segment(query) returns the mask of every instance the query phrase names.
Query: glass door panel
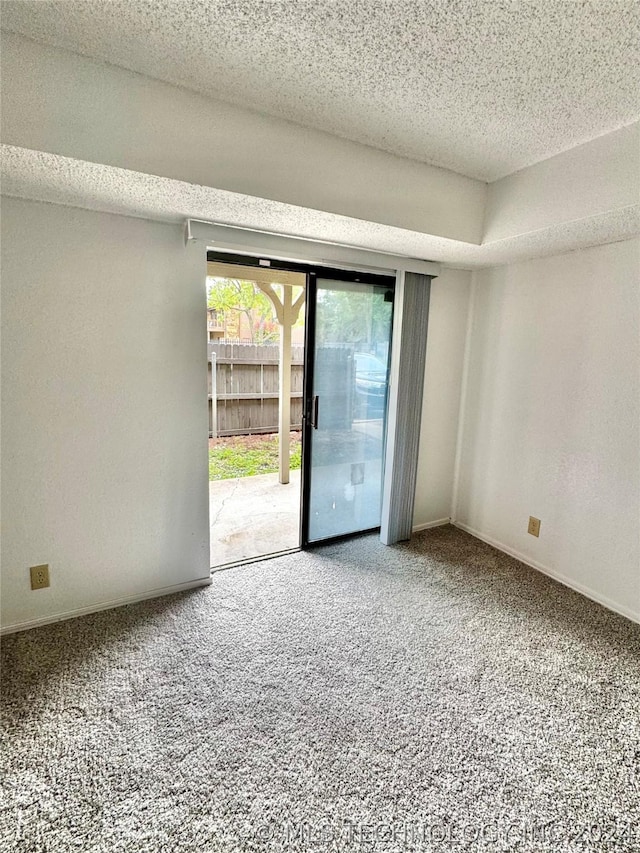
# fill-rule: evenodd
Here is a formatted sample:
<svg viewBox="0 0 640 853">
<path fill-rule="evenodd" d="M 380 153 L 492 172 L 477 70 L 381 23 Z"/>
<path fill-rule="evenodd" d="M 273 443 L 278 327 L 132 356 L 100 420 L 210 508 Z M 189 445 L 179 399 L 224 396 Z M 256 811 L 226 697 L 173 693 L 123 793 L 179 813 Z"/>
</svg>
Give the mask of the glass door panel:
<svg viewBox="0 0 640 853">
<path fill-rule="evenodd" d="M 307 391 L 305 436 L 309 446 L 306 456 L 307 501 L 305 542 L 313 542 L 379 527 L 381 510 L 384 447 L 393 301 L 393 280 L 379 276 L 377 284 L 318 278 L 309 295 L 314 298 L 313 327 L 310 333 L 311 381 Z"/>
</svg>

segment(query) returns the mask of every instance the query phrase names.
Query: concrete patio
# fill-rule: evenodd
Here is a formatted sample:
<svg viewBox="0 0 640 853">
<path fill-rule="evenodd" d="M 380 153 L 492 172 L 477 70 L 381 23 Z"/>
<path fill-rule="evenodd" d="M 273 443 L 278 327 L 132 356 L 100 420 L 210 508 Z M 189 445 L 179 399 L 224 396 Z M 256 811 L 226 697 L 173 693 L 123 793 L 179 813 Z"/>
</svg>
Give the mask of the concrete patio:
<svg viewBox="0 0 640 853">
<path fill-rule="evenodd" d="M 210 481 L 210 565 L 214 568 L 230 563 L 298 547 L 299 540 L 300 486 L 300 470 L 291 470 L 290 483 L 285 485 L 278 483 L 278 473 L 214 481 Z"/>
</svg>

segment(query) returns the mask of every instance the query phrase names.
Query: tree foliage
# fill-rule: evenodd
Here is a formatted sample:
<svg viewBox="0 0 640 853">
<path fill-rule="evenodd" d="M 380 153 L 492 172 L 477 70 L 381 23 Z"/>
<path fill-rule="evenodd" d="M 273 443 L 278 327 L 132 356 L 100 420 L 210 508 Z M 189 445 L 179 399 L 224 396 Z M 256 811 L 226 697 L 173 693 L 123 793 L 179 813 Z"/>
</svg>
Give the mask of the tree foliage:
<svg viewBox="0 0 640 853">
<path fill-rule="evenodd" d="M 276 318 L 273 306 L 268 297 L 257 288 L 253 282 L 238 279 L 220 278 L 208 278 L 208 307 L 224 313 L 235 312 L 246 317 L 252 343 L 263 344 L 277 342 L 280 333 L 275 325 Z"/>
<path fill-rule="evenodd" d="M 383 289 L 376 289 L 373 294 L 369 291 L 341 290 L 320 290 L 318 297 L 317 320 L 317 341 L 322 344 L 353 344 L 368 350 L 370 345 L 377 342 L 388 340 L 392 304 L 385 301 Z"/>
</svg>

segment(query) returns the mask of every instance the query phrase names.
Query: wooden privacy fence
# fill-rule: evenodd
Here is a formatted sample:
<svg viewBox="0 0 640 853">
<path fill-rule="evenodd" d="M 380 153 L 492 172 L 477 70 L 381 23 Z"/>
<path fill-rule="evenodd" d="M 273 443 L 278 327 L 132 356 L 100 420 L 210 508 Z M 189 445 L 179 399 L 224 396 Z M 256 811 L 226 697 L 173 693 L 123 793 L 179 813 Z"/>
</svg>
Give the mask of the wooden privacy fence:
<svg viewBox="0 0 640 853">
<path fill-rule="evenodd" d="M 279 346 L 209 342 L 209 428 L 211 437 L 261 433 L 278 433 L 279 384 Z M 303 346 L 293 346 L 291 372 L 291 429 L 301 429 L 303 378 Z"/>
</svg>

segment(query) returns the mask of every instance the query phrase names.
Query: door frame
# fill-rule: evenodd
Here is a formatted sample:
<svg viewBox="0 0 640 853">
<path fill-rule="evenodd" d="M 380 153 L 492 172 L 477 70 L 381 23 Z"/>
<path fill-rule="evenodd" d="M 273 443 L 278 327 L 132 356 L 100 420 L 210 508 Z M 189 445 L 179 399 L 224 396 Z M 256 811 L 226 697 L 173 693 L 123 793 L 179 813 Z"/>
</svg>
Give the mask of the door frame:
<svg viewBox="0 0 640 853">
<path fill-rule="evenodd" d="M 309 518 L 311 479 L 311 412 L 314 368 L 316 306 L 316 282 L 318 277 L 340 281 L 384 286 L 395 292 L 396 278 L 395 274 L 352 268 L 320 266 L 311 262 L 292 261 L 262 256 L 258 257 L 209 249 L 207 253 L 207 262 L 225 263 L 249 267 L 265 268 L 302 273 L 306 275 L 305 304 L 305 334 L 303 372 L 302 434 L 299 547 L 304 550 L 323 544 L 379 531 L 380 525 L 368 529 L 351 532 L 311 542 L 309 538 Z M 384 483 L 386 459 L 386 425 L 388 418 L 389 394 L 385 406 L 385 436 L 383 440 L 381 493 L 384 494 Z M 390 335 L 390 349 L 389 378 L 391 373 L 391 355 L 393 351 L 394 312 L 392 311 Z"/>
</svg>

